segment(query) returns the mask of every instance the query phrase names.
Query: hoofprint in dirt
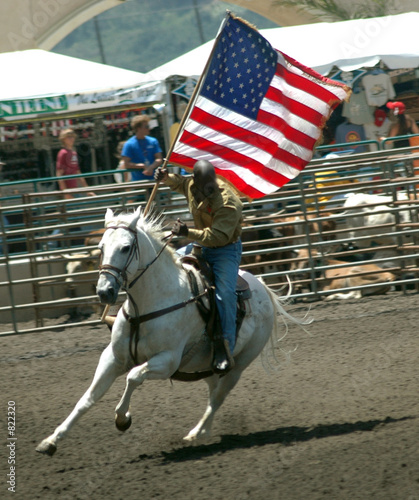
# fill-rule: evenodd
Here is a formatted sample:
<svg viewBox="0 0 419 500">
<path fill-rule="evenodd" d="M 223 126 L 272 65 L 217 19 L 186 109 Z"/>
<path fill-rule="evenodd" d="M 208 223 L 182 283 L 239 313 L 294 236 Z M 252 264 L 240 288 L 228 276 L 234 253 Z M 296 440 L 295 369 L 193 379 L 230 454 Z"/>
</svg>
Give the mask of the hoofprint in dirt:
<svg viewBox="0 0 419 500">
<path fill-rule="evenodd" d="M 382 499 L 419 500 L 419 451 L 417 446 L 419 367 L 419 294 L 392 294 L 341 303 L 313 302 L 310 306 L 314 322 L 310 327 L 312 337 L 292 327 L 281 345 L 285 352 L 291 352 L 289 362 L 284 361 L 280 371 L 268 374 L 258 360 L 250 366 L 224 404 L 214 424 L 212 440 L 203 445 L 187 446 L 181 438 L 201 415 L 206 403 L 206 384 L 199 382 L 193 384 L 148 381 L 134 394 L 131 405 L 134 425 L 123 435 L 114 428 L 113 413 L 124 387 L 124 377 L 118 380 L 106 395 L 78 424 L 53 458 L 36 454 L 35 448 L 40 439 L 65 417 L 91 381 L 101 351 L 110 340 L 107 327 L 67 328 L 60 331 L 1 338 L 0 372 L 2 383 L 2 413 L 7 416 L 7 401 L 16 401 L 16 498 L 117 499 L 159 498 L 164 499 L 297 499 Z M 1 498 L 9 494 L 6 473 L 10 471 L 6 423 L 3 427 L 4 443 L 0 466 L 3 480 Z M 307 303 L 288 306 L 290 313 L 303 316 L 307 310 Z"/>
</svg>

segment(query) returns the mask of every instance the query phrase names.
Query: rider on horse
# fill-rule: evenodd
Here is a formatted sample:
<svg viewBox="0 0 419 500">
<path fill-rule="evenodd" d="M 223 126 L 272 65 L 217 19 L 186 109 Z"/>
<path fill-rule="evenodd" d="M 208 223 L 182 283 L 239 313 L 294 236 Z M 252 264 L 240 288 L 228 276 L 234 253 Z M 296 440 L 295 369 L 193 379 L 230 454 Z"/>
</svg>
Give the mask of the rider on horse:
<svg viewBox="0 0 419 500">
<path fill-rule="evenodd" d="M 159 167 L 155 173 L 155 180 L 164 183 L 173 190 L 185 195 L 194 221 L 195 228 L 189 228 L 179 218 L 172 228 L 172 234 L 189 238 L 201 245 L 203 258 L 211 265 L 214 276 L 216 302 L 221 324 L 221 335 L 214 337 L 214 358 L 213 367 L 214 371 L 221 373 L 228 371 L 234 366 L 233 354 L 236 340 L 236 306 L 237 302 L 236 289 L 237 278 L 242 252 L 241 236 L 242 228 L 242 211 L 243 205 L 238 196 L 228 184 L 216 176 L 213 165 L 204 159 L 195 163 L 191 177 L 168 173 L 166 167 Z"/>
</svg>

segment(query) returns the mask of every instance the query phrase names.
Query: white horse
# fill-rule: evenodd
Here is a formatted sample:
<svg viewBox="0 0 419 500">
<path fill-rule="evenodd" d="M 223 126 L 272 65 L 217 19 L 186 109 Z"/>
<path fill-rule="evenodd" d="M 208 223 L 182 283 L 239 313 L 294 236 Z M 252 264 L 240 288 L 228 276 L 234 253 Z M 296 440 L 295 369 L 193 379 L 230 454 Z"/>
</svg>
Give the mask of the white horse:
<svg viewBox="0 0 419 500">
<path fill-rule="evenodd" d="M 155 217 L 146 218 L 139 207 L 134 214 L 115 215 L 108 208 L 105 219 L 105 232 L 99 246 L 103 254 L 97 292 L 103 304 L 114 304 L 121 288 L 126 290 L 128 297 L 118 314 L 112 329 L 111 342 L 102 354 L 91 385 L 64 422 L 56 428 L 55 432 L 39 444 L 37 451 L 51 455 L 55 453 L 58 441 L 64 438 L 75 423 L 87 410 L 103 396 L 118 376 L 127 373 L 125 392 L 116 408 L 115 422 L 118 429 L 124 431 L 129 428 L 131 421 L 129 410 L 130 399 L 133 391 L 147 379 L 168 379 L 179 373 L 209 372 L 211 368 L 211 346 L 205 331 L 205 324 L 196 305 L 201 296 L 207 302 L 206 291 L 201 283 L 193 292 L 188 278 L 188 269 L 179 262 L 177 254 L 162 241 L 163 234 L 160 221 Z M 243 371 L 262 351 L 270 339 L 278 339 L 280 332 L 279 321 L 287 319 L 303 327 L 310 321 L 295 319 L 284 310 L 281 304 L 285 299 L 279 298 L 262 282 L 249 273 L 240 271 L 241 276 L 248 282 L 251 292 L 251 298 L 247 300 L 247 312 L 241 327 L 234 352 L 235 367 L 223 376 L 212 374 L 206 379 L 209 389 L 209 401 L 203 417 L 184 439 L 190 441 L 209 436 L 214 415 L 228 394 L 238 381 Z M 197 276 L 197 271 L 190 265 L 189 270 Z"/>
</svg>

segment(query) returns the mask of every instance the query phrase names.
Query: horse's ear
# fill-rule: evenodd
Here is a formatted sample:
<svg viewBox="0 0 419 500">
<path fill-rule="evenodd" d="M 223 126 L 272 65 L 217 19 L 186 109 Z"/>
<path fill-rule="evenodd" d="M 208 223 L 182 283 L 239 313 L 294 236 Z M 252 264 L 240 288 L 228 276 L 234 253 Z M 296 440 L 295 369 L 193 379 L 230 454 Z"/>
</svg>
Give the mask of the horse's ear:
<svg viewBox="0 0 419 500">
<path fill-rule="evenodd" d="M 133 217 L 129 225 L 130 225 L 131 228 L 135 228 L 138 221 L 141 215 L 142 211 L 142 209 L 140 205 L 136 210 L 133 215 Z"/>
<path fill-rule="evenodd" d="M 114 215 L 112 210 L 109 208 L 108 207 L 105 215 L 105 226 L 108 223 L 113 216 Z"/>
</svg>

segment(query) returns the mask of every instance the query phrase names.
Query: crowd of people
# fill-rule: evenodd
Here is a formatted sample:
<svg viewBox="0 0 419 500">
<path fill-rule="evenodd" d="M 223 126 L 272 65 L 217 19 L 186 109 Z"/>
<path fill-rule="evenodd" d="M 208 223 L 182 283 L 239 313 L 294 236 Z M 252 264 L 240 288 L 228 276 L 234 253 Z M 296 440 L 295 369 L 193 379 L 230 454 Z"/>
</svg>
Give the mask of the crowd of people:
<svg viewBox="0 0 419 500">
<path fill-rule="evenodd" d="M 162 149 L 157 139 L 149 135 L 150 129 L 150 117 L 144 113 L 133 117 L 130 124 L 133 134 L 128 140 L 119 142 L 116 153 L 119 162 L 117 169 L 122 171 L 114 174 L 115 182 L 119 183 L 132 181 L 153 180 L 155 169 L 162 164 Z M 81 174 L 77 152 L 75 146 L 77 135 L 73 129 L 66 129 L 61 132 L 59 137 L 62 147 L 58 153 L 56 161 L 56 175 L 58 179 L 58 187 L 63 192 L 64 198 L 70 199 L 80 195 L 72 191 L 78 188 L 89 188 L 87 181 Z M 80 177 L 59 179 L 61 177 L 77 175 Z M 87 191 L 87 196 L 95 196 L 94 191 Z"/>
</svg>

